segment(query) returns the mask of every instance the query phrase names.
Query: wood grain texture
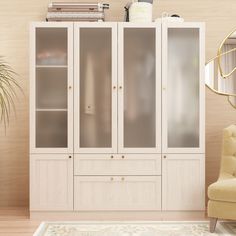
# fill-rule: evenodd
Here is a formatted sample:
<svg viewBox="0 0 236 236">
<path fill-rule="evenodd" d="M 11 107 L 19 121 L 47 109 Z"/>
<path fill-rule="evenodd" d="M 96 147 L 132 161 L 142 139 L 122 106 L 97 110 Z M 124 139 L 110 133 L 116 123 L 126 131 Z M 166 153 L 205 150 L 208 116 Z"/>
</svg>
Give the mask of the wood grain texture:
<svg viewBox="0 0 236 236">
<path fill-rule="evenodd" d="M 38 220 L 34 220 L 34 221 L 29 219 L 29 212 L 27 208 L 0 208 L 0 236 L 32 236 L 40 224 L 42 222 Z"/>
<path fill-rule="evenodd" d="M 74 179 L 74 207 L 75 211 L 137 211 L 137 210 L 144 211 L 150 211 L 154 210 L 159 211 L 161 210 L 161 176 L 112 176 L 114 177 L 106 176 L 76 176 Z"/>
<path fill-rule="evenodd" d="M 28 74 L 29 21 L 41 21 L 45 19 L 47 5 L 51 0 L 10 0 L 1 2 L 0 13 L 0 25 L 1 29 L 0 40 L 0 55 L 4 55 L 6 60 L 12 65 L 14 69 L 19 75 L 25 95 L 23 96 L 19 94 L 19 100 L 16 104 L 17 110 L 17 118 L 11 117 L 11 122 L 6 134 L 3 127 L 0 128 L 0 206 L 27 206 L 29 203 L 29 149 L 28 145 L 29 141 L 29 135 L 28 122 L 29 118 L 28 105 L 28 90 L 29 78 Z M 230 0 L 220 1 L 212 0 L 157 0 L 154 5 L 154 17 L 160 16 L 161 12 L 166 11 L 173 13 L 177 13 L 184 17 L 186 21 L 201 21 L 206 22 L 206 59 L 208 60 L 215 55 L 218 46 L 227 33 L 236 27 L 235 18 L 236 0 Z M 218 174 L 221 150 L 221 143 L 222 129 L 231 124 L 235 123 L 236 117 L 236 112 L 228 103 L 225 98 L 217 95 L 206 89 L 206 187 L 217 178 Z M 110 10 L 106 11 L 107 20 L 112 21 L 122 21 L 124 14 L 124 6 L 128 0 L 109 0 L 105 2 L 110 3 Z M 94 2 L 94 0 L 85 0 L 89 2 Z"/>
<path fill-rule="evenodd" d="M 30 203 L 30 210 L 48 210 L 67 211 L 73 210 L 73 159 L 66 154 L 31 154 L 30 157 L 31 174 L 30 177 L 30 191 L 31 196 Z"/>
<path fill-rule="evenodd" d="M 167 154 L 167 157 L 162 159 L 162 192 L 162 210 L 169 211 L 192 211 L 196 210 L 196 211 L 205 209 L 204 186 L 204 154 Z"/>
<path fill-rule="evenodd" d="M 142 175 L 161 175 L 161 155 L 159 154 L 117 154 L 113 155 L 105 154 L 74 154 L 74 175 L 92 175 L 96 176 L 97 175 L 131 175 L 135 176 Z"/>
</svg>

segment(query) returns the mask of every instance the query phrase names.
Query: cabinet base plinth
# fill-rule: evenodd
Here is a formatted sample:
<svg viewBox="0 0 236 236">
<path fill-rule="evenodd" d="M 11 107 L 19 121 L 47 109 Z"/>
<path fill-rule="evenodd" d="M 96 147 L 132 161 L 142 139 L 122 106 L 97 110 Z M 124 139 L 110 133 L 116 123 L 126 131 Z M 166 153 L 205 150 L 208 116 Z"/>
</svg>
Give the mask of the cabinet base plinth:
<svg viewBox="0 0 236 236">
<path fill-rule="evenodd" d="M 95 212 L 68 212 L 38 211 L 30 211 L 30 219 L 45 220 L 74 220 L 99 221 L 103 220 L 108 221 L 143 221 L 141 220 L 157 221 L 170 220 L 170 221 L 187 220 L 185 221 L 192 220 L 205 220 L 207 217 L 205 211 L 147 211 L 134 211 L 136 212 L 124 211 L 108 212 L 103 211 Z"/>
</svg>

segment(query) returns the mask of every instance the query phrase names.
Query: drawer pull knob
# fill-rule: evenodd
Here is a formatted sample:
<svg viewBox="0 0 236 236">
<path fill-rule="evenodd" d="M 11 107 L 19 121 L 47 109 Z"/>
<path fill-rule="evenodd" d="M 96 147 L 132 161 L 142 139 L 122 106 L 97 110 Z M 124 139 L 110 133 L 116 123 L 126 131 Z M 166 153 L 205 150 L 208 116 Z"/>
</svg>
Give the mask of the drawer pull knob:
<svg viewBox="0 0 236 236">
<path fill-rule="evenodd" d="M 166 156 L 164 155 L 165 160 L 166 158 Z"/>
<path fill-rule="evenodd" d="M 69 156 L 70 160 L 72 157 L 73 156 Z"/>
<path fill-rule="evenodd" d="M 123 181 L 126 179 L 123 177 L 120 179 Z"/>
<path fill-rule="evenodd" d="M 122 155 L 122 159 L 126 158 L 124 157 L 126 156 Z"/>
<path fill-rule="evenodd" d="M 111 159 L 115 158 L 113 157 L 115 156 L 111 155 Z"/>
<path fill-rule="evenodd" d="M 113 89 L 116 89 L 116 86 L 113 86 Z"/>
<path fill-rule="evenodd" d="M 112 177 L 109 179 L 112 181 L 115 179 Z"/>
</svg>

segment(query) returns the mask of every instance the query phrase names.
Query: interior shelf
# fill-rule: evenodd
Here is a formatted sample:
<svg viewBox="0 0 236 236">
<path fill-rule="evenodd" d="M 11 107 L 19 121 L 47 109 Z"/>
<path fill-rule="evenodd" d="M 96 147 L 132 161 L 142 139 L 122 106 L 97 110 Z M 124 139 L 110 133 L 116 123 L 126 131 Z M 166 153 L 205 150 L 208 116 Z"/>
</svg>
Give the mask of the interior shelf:
<svg viewBox="0 0 236 236">
<path fill-rule="evenodd" d="M 36 109 L 36 111 L 53 111 L 57 112 L 58 111 L 67 112 L 67 109 L 55 109 L 51 108 L 49 109 Z"/>
<path fill-rule="evenodd" d="M 36 68 L 66 68 L 69 66 L 65 65 L 36 65 Z"/>
</svg>

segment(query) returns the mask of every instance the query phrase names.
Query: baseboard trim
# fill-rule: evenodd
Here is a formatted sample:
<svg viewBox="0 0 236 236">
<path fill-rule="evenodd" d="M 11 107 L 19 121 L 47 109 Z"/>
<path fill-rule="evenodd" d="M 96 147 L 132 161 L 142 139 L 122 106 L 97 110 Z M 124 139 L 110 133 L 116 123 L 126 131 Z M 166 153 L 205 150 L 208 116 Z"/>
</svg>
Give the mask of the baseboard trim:
<svg viewBox="0 0 236 236">
<path fill-rule="evenodd" d="M 120 221 L 128 221 L 147 220 L 152 221 L 159 220 L 157 221 L 168 220 L 206 220 L 206 211 L 166 211 L 157 212 L 151 211 L 145 212 L 147 211 L 133 212 L 124 211 L 114 212 L 106 212 L 102 211 L 96 212 L 68 212 L 36 211 L 30 211 L 30 217 L 31 219 L 47 221 L 48 220 L 97 220 L 101 221 L 106 220 L 111 221 L 115 220 Z"/>
</svg>

